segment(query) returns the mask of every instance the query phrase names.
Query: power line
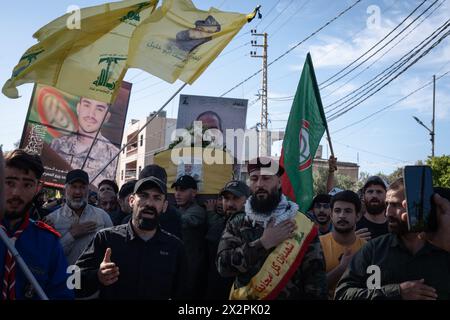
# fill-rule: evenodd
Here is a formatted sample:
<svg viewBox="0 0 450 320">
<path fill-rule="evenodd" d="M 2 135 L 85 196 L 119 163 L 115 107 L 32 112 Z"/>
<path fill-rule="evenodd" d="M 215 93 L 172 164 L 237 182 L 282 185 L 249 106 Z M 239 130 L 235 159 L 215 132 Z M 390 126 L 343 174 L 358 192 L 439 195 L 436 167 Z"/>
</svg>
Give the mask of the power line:
<svg viewBox="0 0 450 320">
<path fill-rule="evenodd" d="M 271 13 L 275 11 L 274 9 L 276 8 L 281 1 L 282 0 L 279 0 L 268 10 L 268 14 L 267 15 L 263 15 L 263 17 L 258 23 L 255 28 L 259 28 L 258 27 L 262 22 L 264 19 L 268 17 Z"/>
<path fill-rule="evenodd" d="M 446 0 L 444 0 L 426 16 L 413 28 L 397 42 L 387 50 L 379 57 L 361 71 L 351 78 L 335 89 L 322 98 L 322 99 L 326 99 L 342 88 L 347 84 L 359 76 L 367 70 L 371 68 L 374 64 L 380 60 L 388 53 L 398 45 L 406 38 L 416 29 L 427 19 L 432 15 L 443 5 Z"/>
<path fill-rule="evenodd" d="M 290 17 L 285 20 L 275 31 L 272 31 L 269 37 L 269 39 L 271 38 L 285 26 L 291 19 L 307 5 L 311 0 L 305 0 L 299 7 L 299 8 L 292 13 Z"/>
<path fill-rule="evenodd" d="M 139 93 L 152 87 L 156 86 L 165 82 L 166 81 L 161 80 L 160 81 L 153 83 L 145 87 L 140 89 L 133 92 L 135 94 Z"/>
<path fill-rule="evenodd" d="M 429 82 L 418 88 L 387 106 L 365 117 L 337 130 L 331 133 L 335 134 L 339 132 L 356 125 L 392 107 L 405 100 L 416 93 L 429 86 L 433 83 L 433 81 L 429 81 Z M 448 74 L 450 73 L 450 71 L 448 71 L 436 78 L 436 80 L 440 79 L 444 77 Z"/>
<path fill-rule="evenodd" d="M 408 28 L 413 22 L 417 20 L 420 16 L 418 17 L 401 31 L 392 39 L 373 54 L 359 64 L 354 67 L 347 72 L 340 76 L 339 75 L 349 68 L 364 57 L 392 34 L 424 4 L 428 0 L 424 0 L 406 17 L 393 29 L 389 32 L 381 39 L 374 45 L 353 61 L 345 67 L 321 83 L 319 85 L 320 89 L 324 89 L 328 87 L 341 79 L 353 71 L 381 50 L 388 44 L 392 41 Z M 438 0 L 435 0 L 427 9 L 431 8 Z M 332 81 L 330 81 L 337 77 L 339 77 Z"/>
<path fill-rule="evenodd" d="M 290 1 L 277 15 L 274 19 L 263 28 L 263 32 L 267 32 L 267 30 L 273 23 L 274 22 L 285 12 L 287 8 L 291 6 L 291 5 L 294 1 L 295 0 L 290 0 Z"/>
<path fill-rule="evenodd" d="M 357 147 L 351 146 L 347 144 L 340 142 L 336 140 L 333 140 L 333 142 L 337 143 L 346 147 L 349 148 L 362 152 L 370 154 L 392 160 L 398 161 L 404 163 L 410 163 L 410 161 L 407 161 L 395 158 L 377 153 L 365 150 Z"/>
<path fill-rule="evenodd" d="M 292 47 L 284 53 L 268 64 L 268 68 L 270 66 L 281 59 L 294 50 L 299 46 L 314 36 L 328 26 L 362 1 L 363 0 L 358 0 L 337 15 L 308 36 L 294 46 Z M 248 81 L 263 71 L 260 69 L 254 73 L 221 95 L 221 97 L 222 97 L 234 90 Z"/>
<path fill-rule="evenodd" d="M 330 117 L 329 121 L 333 121 L 359 105 L 368 99 L 388 85 L 402 74 L 408 70 L 409 68 L 420 60 L 430 52 L 443 41 L 446 37 L 450 35 L 450 31 L 448 31 L 443 35 L 436 41 L 432 45 L 402 70 L 399 72 L 387 82 L 377 89 L 372 93 L 368 96 L 367 96 L 362 100 L 353 105 L 348 106 L 340 110 L 339 113 L 335 113 L 329 116 Z M 449 27 L 450 25 L 449 23 L 445 29 Z M 369 92 L 375 89 L 373 88 Z"/>
<path fill-rule="evenodd" d="M 329 121 L 332 121 L 340 117 L 349 111 L 353 109 L 368 99 L 388 85 L 407 70 L 418 61 L 426 55 L 444 39 L 449 35 L 450 35 L 450 31 L 449 31 L 437 41 L 428 49 L 412 62 L 400 72 L 392 78 L 386 83 L 369 95 L 362 100 L 351 106 L 349 106 L 345 109 L 343 109 L 337 113 L 331 115 Z"/>
<path fill-rule="evenodd" d="M 416 55 L 440 33 L 444 30 L 445 25 L 448 21 L 435 30 L 434 32 L 423 40 L 407 53 L 388 67 L 371 79 L 356 89 L 325 107 L 324 109 L 328 109 L 332 106 L 349 97 L 353 95 L 354 96 L 346 100 L 326 112 L 329 113 L 335 110 L 341 106 L 344 105 L 357 97 L 365 94 L 366 92 L 371 90 L 370 86 L 375 87 L 385 80 L 390 76 L 397 71 L 404 65 L 409 61 Z M 373 84 L 372 83 L 381 76 L 384 76 Z M 367 89 L 363 89 L 368 86 L 370 87 Z M 387 73 L 387 75 L 383 74 Z"/>
<path fill-rule="evenodd" d="M 219 9 L 224 5 L 227 0 L 223 0 L 217 7 Z"/>
<path fill-rule="evenodd" d="M 333 46 L 333 48 L 325 53 L 325 54 L 321 56 L 317 59 L 316 58 L 315 63 L 321 62 L 323 60 L 331 53 L 338 49 L 338 46 Z M 286 77 L 298 72 L 298 70 L 294 70 L 272 79 L 272 81 L 275 81 Z M 366 29 L 366 26 L 364 26 L 361 28 L 350 37 L 355 37 Z M 387 12 L 394 7 L 395 3 L 396 2 L 392 2 L 392 4 L 386 8 L 384 10 L 385 14 Z M 323 100 L 327 97 L 322 97 Z"/>
</svg>

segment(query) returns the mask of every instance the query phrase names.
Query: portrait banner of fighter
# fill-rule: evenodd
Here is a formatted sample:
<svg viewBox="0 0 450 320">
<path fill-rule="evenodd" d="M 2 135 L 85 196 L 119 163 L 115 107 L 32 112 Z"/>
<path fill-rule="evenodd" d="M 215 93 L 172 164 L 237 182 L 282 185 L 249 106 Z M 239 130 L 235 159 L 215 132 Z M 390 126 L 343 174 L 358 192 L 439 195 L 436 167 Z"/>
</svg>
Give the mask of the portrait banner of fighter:
<svg viewBox="0 0 450 320">
<path fill-rule="evenodd" d="M 177 129 L 185 128 L 189 129 L 193 127 L 195 121 L 201 121 L 203 126 L 203 130 L 211 129 L 215 129 L 219 130 L 223 137 L 223 141 L 216 141 L 216 145 L 219 144 L 225 146 L 228 151 L 235 157 L 240 155 L 242 150 L 237 149 L 243 146 L 237 146 L 238 142 L 234 141 L 234 147 L 231 147 L 231 142 L 227 143 L 227 129 L 232 130 L 246 130 L 246 120 L 247 116 L 248 100 L 244 99 L 229 98 L 189 95 L 180 95 L 177 125 Z"/>
<path fill-rule="evenodd" d="M 226 143 L 226 129 L 245 129 L 246 127 L 248 100 L 242 99 L 215 97 L 204 96 L 186 95 L 181 94 L 180 98 L 177 125 L 177 128 L 188 128 L 192 127 L 194 121 L 202 121 L 204 127 L 212 129 L 217 129 L 221 131 L 223 135 L 225 145 Z"/>
<path fill-rule="evenodd" d="M 194 126 L 194 122 L 201 122 L 204 134 L 209 129 L 213 130 L 212 137 L 219 133 L 222 137 L 214 142 L 216 148 L 228 153 L 227 158 L 231 157 L 228 165 L 233 164 L 233 174 L 237 179 L 240 171 L 240 164 L 244 162 L 242 148 L 242 142 L 237 139 L 232 142 L 227 140 L 227 130 L 231 130 L 231 134 L 234 136 L 233 132 L 240 131 L 242 136 L 246 127 L 248 100 L 242 99 L 189 95 L 180 95 L 179 107 L 177 125 L 177 129 L 188 129 L 190 132 Z M 205 190 L 202 183 L 205 179 L 204 172 L 206 170 L 203 161 L 195 161 L 195 163 L 185 163 L 182 161 L 176 164 L 177 167 L 175 179 L 184 174 L 188 174 L 194 177 L 200 184 L 200 191 L 211 190 L 215 190 L 215 188 L 209 185 L 205 185 Z M 220 167 L 217 167 L 210 172 L 209 180 L 217 181 L 218 184 L 224 184 L 229 180 L 223 181 L 220 178 Z M 171 170 L 167 168 L 169 173 Z"/>
<path fill-rule="evenodd" d="M 52 87 L 39 84 L 35 85 L 22 136 L 20 147 L 32 153 L 40 155 L 44 165 L 45 171 L 41 179 L 46 186 L 61 188 L 64 184 L 64 180 L 68 171 L 83 168 L 91 177 L 95 177 L 107 162 L 115 156 L 120 149 L 132 84 L 124 81 L 114 103 L 110 105 L 106 103 L 68 94 Z M 117 164 L 117 158 L 91 183 L 95 185 L 105 179 L 115 180 Z"/>
</svg>

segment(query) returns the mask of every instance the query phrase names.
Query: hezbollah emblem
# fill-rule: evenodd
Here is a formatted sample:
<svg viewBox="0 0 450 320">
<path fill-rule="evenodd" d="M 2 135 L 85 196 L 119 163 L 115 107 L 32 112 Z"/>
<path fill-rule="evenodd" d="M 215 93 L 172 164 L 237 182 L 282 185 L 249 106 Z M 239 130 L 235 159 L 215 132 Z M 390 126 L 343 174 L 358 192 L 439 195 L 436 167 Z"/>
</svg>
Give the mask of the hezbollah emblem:
<svg viewBox="0 0 450 320">
<path fill-rule="evenodd" d="M 131 25 L 133 21 L 138 22 L 140 22 L 141 21 L 140 12 L 145 8 L 150 6 L 150 3 L 146 2 L 144 2 L 139 4 L 138 3 L 136 10 L 129 11 L 129 12 L 119 20 L 122 22 L 129 22 Z M 132 24 L 135 26 L 137 25 Z"/>
<path fill-rule="evenodd" d="M 110 79 L 113 73 L 112 70 L 116 64 L 117 65 L 120 61 L 126 60 L 126 58 L 117 57 L 113 56 L 107 56 L 109 57 L 104 57 L 100 58 L 99 63 L 99 64 L 106 63 L 106 68 L 102 69 L 100 74 L 97 79 L 92 83 L 96 86 L 104 87 L 110 90 L 114 90 L 116 86 L 116 81 L 111 81 L 110 83 Z"/>
<path fill-rule="evenodd" d="M 16 67 L 17 68 L 13 70 L 13 75 L 12 73 L 13 78 L 18 76 L 21 72 L 28 68 L 33 62 L 37 60 L 38 55 L 39 55 L 45 51 L 44 49 L 41 50 L 33 52 L 29 52 L 23 55 L 20 60 L 19 63 L 20 66 Z"/>
<path fill-rule="evenodd" d="M 303 171 L 307 169 L 311 166 L 312 162 L 311 153 L 310 154 L 309 132 L 310 123 L 306 120 L 302 120 L 302 127 L 300 131 L 299 138 L 299 171 Z"/>
</svg>

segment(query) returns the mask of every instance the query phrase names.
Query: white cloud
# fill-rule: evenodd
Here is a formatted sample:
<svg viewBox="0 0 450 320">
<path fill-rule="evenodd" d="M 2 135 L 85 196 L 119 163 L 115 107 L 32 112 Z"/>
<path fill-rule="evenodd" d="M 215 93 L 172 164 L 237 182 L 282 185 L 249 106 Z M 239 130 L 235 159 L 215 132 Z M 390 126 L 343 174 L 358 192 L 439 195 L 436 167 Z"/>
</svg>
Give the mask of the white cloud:
<svg viewBox="0 0 450 320">
<path fill-rule="evenodd" d="M 381 14 L 381 22 L 379 28 L 367 28 L 364 24 L 363 28 L 352 35 L 334 36 L 329 36 L 319 35 L 316 42 L 308 47 L 301 47 L 296 51 L 303 57 L 308 50 L 314 58 L 314 63 L 317 69 L 322 68 L 339 67 L 346 66 L 365 52 L 392 30 L 408 13 L 409 9 L 398 14 L 392 15 L 392 12 L 388 15 L 396 17 L 393 19 L 389 18 L 387 14 Z M 377 63 L 380 67 L 380 62 L 391 63 L 399 58 L 408 52 L 445 21 L 450 10 L 450 4 L 444 3 L 431 17 L 426 20 L 416 29 Z M 435 49 L 433 53 L 440 52 L 434 55 L 432 59 L 428 59 L 428 63 L 441 63 L 448 60 L 450 53 L 450 42 L 441 43 L 439 50 Z M 383 54 L 383 52 L 395 44 L 423 19 L 421 18 L 416 22 L 384 49 L 373 57 L 372 61 Z M 397 31 L 401 29 L 414 20 L 410 17 Z M 374 53 L 378 49 L 374 49 L 370 54 Z M 434 9 L 432 8 L 427 13 Z M 392 38 L 391 35 L 388 40 Z"/>
<path fill-rule="evenodd" d="M 429 117 L 432 113 L 432 85 L 430 85 L 400 103 L 395 108 L 399 110 L 412 110 L 416 111 L 418 116 L 421 115 Z M 438 80 L 436 86 L 436 118 L 439 120 L 450 119 L 450 112 L 447 106 L 450 105 L 450 99 L 448 79 L 450 76 L 442 78 L 442 81 Z M 418 77 L 402 80 L 402 84 L 399 88 L 399 91 L 403 97 L 416 89 L 424 85 L 427 80 Z"/>
</svg>

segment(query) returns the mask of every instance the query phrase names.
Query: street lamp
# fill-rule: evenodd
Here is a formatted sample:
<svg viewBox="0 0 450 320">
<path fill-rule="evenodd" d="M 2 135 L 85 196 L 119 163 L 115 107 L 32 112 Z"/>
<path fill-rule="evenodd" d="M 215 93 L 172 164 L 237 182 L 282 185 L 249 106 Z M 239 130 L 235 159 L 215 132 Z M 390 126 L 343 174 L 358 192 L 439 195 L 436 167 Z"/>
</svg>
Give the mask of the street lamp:
<svg viewBox="0 0 450 320">
<path fill-rule="evenodd" d="M 434 126 L 433 125 L 433 130 L 429 128 L 418 118 L 414 116 L 413 117 L 417 123 L 424 127 L 429 133 L 431 137 L 430 140 L 432 144 L 432 157 L 434 157 L 434 138 L 435 134 L 434 130 Z"/>
<path fill-rule="evenodd" d="M 423 127 L 427 129 L 431 137 L 430 140 L 432 144 L 432 158 L 434 158 L 435 135 L 435 117 L 436 97 L 436 93 L 435 95 L 436 89 L 436 77 L 437 76 L 433 75 L 433 98 L 432 105 L 433 111 L 432 116 L 431 129 L 426 126 L 421 120 L 414 116 L 413 117 L 416 121 L 419 124 L 423 126 Z"/>
</svg>

